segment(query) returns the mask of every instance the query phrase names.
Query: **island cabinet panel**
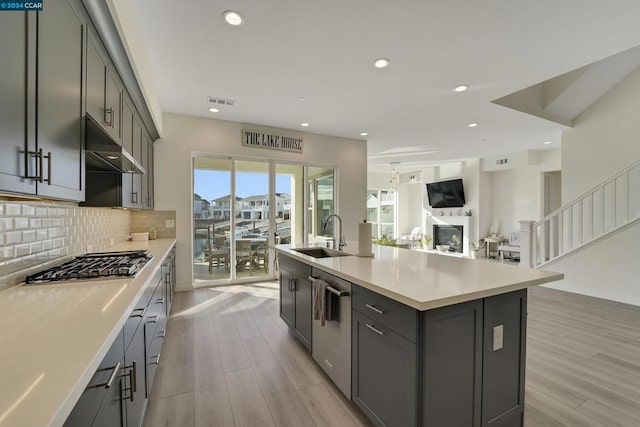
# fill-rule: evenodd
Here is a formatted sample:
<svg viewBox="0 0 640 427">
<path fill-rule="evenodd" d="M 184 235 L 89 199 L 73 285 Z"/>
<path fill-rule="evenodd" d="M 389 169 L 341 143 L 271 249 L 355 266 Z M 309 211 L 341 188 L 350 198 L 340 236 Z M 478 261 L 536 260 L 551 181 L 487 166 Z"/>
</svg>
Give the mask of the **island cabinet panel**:
<svg viewBox="0 0 640 427">
<path fill-rule="evenodd" d="M 352 307 L 374 320 L 382 323 L 388 328 L 405 337 L 413 342 L 417 342 L 418 336 L 418 330 L 419 312 L 411 307 L 359 286 L 353 286 Z"/>
<path fill-rule="evenodd" d="M 312 330 L 312 300 L 311 283 L 308 278 L 311 274 L 311 267 L 303 263 L 294 260 L 285 256 L 280 256 L 280 294 L 281 298 L 280 305 L 280 316 L 294 331 L 296 335 L 307 348 L 311 350 Z"/>
<path fill-rule="evenodd" d="M 424 312 L 422 318 L 422 340 L 423 368 L 421 377 L 422 389 L 421 401 L 423 426 L 456 426 L 463 427 L 480 426 L 482 358 L 482 337 L 483 307 L 482 300 L 478 300 Z"/>
<path fill-rule="evenodd" d="M 377 426 L 416 426 L 418 421 L 417 410 L 417 380 L 418 376 L 417 355 L 417 345 L 395 332 L 385 325 L 353 309 L 352 314 L 352 400 Z"/>
<path fill-rule="evenodd" d="M 281 266 L 280 269 L 280 316 L 290 328 L 294 328 L 294 294 L 292 288 L 292 282 L 293 274 Z"/>
<path fill-rule="evenodd" d="M 523 426 L 525 385 L 526 333 L 526 321 L 527 291 L 523 290 L 484 299 L 484 324 L 482 400 L 482 426 Z"/>
</svg>

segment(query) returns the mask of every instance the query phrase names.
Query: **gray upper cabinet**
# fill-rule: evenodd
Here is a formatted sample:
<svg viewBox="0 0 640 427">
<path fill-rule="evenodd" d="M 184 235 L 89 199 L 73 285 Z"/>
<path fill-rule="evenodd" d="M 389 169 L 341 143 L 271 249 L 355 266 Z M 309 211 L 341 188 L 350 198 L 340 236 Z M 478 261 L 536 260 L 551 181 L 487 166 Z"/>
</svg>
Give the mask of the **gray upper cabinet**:
<svg viewBox="0 0 640 427">
<path fill-rule="evenodd" d="M 2 130 L 0 137 L 0 191 L 34 195 L 53 198 L 80 201 L 84 199 L 84 125 L 82 118 L 84 107 L 84 57 L 87 19 L 81 6 L 74 1 L 65 0 L 52 3 L 41 12 L 17 13 L 3 13 L 0 17 L 0 35 L 6 42 L 0 48 L 0 61 L 3 65 L 3 77 L 0 83 L 0 123 Z M 59 51 L 64 45 L 64 55 Z"/>
<path fill-rule="evenodd" d="M 73 8 L 69 0 L 48 3 L 43 12 L 38 12 L 37 141 L 40 167 L 37 194 L 48 197 L 77 200 L 84 200 L 84 157 L 83 84 L 83 63 L 86 22 L 81 12 Z M 59 53 L 61 45 L 65 47 L 64 54 Z"/>
<path fill-rule="evenodd" d="M 123 86 L 95 30 L 91 29 L 88 36 L 87 59 L 87 84 L 86 111 L 111 137 L 117 144 L 122 144 L 123 130 L 121 126 L 123 105 Z"/>
<path fill-rule="evenodd" d="M 147 204 L 146 208 L 152 210 L 154 209 L 154 144 L 151 138 L 148 134 L 145 134 L 145 138 L 147 144 L 148 161 L 146 171 L 147 169 Z"/>
<path fill-rule="evenodd" d="M 28 153 L 35 152 L 35 123 L 29 123 L 27 112 L 34 108 L 35 72 L 35 50 L 32 45 L 28 50 L 29 35 L 35 35 L 35 19 L 30 20 L 31 16 L 26 12 L 0 13 L 0 46 L 0 60 L 2 64 L 2 78 L 0 78 L 0 154 L 0 190 L 28 194 L 36 194 L 36 182 L 28 177 L 36 175 L 36 159 Z M 24 96 L 31 91 L 32 97 Z M 35 119 L 32 113 L 31 120 Z"/>
<path fill-rule="evenodd" d="M 129 153 L 133 153 L 133 124 L 135 113 L 135 108 L 129 96 L 126 93 L 123 97 L 122 112 L 122 120 L 121 124 L 122 132 L 122 145 L 125 150 Z"/>
<path fill-rule="evenodd" d="M 98 123 L 103 127 L 108 126 L 109 118 L 106 109 L 107 86 L 109 63 L 108 57 L 102 46 L 102 44 L 94 29 L 91 26 L 88 33 L 87 54 L 86 66 L 87 70 L 86 97 L 86 112 Z"/>
</svg>

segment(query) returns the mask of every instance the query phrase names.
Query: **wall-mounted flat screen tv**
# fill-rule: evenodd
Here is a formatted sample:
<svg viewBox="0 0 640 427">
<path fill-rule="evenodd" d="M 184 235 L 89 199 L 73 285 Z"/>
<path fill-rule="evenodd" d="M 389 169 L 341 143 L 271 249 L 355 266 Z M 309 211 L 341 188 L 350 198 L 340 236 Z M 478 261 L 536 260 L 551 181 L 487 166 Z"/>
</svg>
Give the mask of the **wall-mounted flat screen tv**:
<svg viewBox="0 0 640 427">
<path fill-rule="evenodd" d="M 431 183 L 427 183 L 426 185 L 428 196 L 430 206 L 434 208 L 442 208 L 463 207 L 465 203 L 465 198 L 462 179 L 451 180 Z"/>
</svg>

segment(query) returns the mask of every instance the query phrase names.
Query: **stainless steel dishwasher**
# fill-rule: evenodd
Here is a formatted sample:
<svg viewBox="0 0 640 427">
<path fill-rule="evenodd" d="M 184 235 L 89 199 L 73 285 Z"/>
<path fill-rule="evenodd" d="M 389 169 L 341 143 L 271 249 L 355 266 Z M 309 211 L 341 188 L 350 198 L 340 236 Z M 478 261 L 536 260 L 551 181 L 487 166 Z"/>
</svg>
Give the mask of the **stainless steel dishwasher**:
<svg viewBox="0 0 640 427">
<path fill-rule="evenodd" d="M 320 321 L 313 320 L 312 327 L 312 354 L 313 358 L 344 394 L 347 398 L 351 399 L 351 283 L 320 270 L 313 268 L 312 275 L 308 280 L 321 279 L 329 285 L 327 292 L 335 292 L 338 306 L 338 315 L 336 320 L 326 321 L 324 326 L 321 326 Z"/>
</svg>

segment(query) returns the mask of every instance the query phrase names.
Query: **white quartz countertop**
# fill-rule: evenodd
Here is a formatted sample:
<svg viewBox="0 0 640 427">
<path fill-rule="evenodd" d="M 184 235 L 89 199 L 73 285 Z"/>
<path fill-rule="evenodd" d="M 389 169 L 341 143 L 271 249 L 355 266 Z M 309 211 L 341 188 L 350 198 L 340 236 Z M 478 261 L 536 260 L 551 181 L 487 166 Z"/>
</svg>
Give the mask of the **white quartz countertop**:
<svg viewBox="0 0 640 427">
<path fill-rule="evenodd" d="M 564 274 L 487 261 L 471 259 L 383 246 L 373 245 L 374 258 L 368 258 L 353 256 L 314 258 L 292 250 L 310 246 L 296 245 L 277 245 L 275 250 L 385 296 L 422 311 L 509 292 L 562 279 Z M 348 245 L 344 252 L 349 253 Z"/>
<path fill-rule="evenodd" d="M 23 285 L 0 291 L 0 322 L 2 333 L 0 340 L 0 426 L 59 426 L 63 424 L 145 289 L 174 244 L 176 239 L 161 239 L 144 242 L 128 242 L 112 247 L 109 251 L 148 249 L 155 256 L 134 279 L 113 279 L 98 281 L 79 281 L 55 284 Z"/>
</svg>

